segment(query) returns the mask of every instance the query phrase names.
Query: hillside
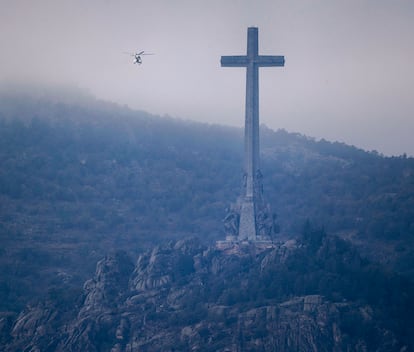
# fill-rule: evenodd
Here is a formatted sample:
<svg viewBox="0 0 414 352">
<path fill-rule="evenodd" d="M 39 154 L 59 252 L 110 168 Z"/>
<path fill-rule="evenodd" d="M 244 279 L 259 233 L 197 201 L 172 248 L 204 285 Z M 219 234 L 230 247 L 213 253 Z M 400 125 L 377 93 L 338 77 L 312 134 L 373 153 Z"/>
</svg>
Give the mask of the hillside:
<svg viewBox="0 0 414 352">
<path fill-rule="evenodd" d="M 55 97 L 12 94 L 2 95 L 0 107 L 0 310 L 17 312 L 29 302 L 36 302 L 64 285 L 79 293 L 83 281 L 92 275 L 97 262 L 111 249 L 124 250 L 133 258 L 154 245 L 167 240 L 195 236 L 207 244 L 223 237 L 222 222 L 226 207 L 238 197 L 241 180 L 243 130 L 235 128 L 203 124 L 156 116 L 84 97 L 64 100 Z M 263 126 L 261 131 L 263 180 L 266 198 L 278 215 L 282 240 L 297 237 L 307 219 L 321 226 L 330 234 L 337 234 L 353 242 L 364 256 L 388 265 L 390 270 L 412 278 L 414 273 L 414 159 L 405 157 L 386 157 L 342 144 L 319 141 L 283 130 L 273 131 Z"/>
</svg>

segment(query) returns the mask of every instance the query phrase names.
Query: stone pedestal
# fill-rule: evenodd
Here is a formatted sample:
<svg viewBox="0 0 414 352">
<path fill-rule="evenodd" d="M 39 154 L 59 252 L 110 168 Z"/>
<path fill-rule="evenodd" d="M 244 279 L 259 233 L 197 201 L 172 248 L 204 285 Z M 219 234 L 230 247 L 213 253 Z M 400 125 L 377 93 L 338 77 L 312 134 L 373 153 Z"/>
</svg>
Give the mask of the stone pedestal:
<svg viewBox="0 0 414 352">
<path fill-rule="evenodd" d="M 246 197 L 241 204 L 239 229 L 238 238 L 239 241 L 246 241 L 244 240 L 254 241 L 256 238 L 256 231 L 255 208 L 254 203 L 252 197 Z"/>
</svg>

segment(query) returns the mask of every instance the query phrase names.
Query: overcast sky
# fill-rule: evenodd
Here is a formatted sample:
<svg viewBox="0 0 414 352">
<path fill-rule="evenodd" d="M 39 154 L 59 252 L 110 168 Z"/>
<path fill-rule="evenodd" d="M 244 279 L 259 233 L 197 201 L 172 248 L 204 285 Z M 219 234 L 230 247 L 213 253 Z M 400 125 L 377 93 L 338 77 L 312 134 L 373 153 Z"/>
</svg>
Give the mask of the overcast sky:
<svg viewBox="0 0 414 352">
<path fill-rule="evenodd" d="M 239 126 L 244 125 L 245 68 L 220 68 L 220 55 L 243 55 L 246 51 L 247 26 L 259 27 L 259 52 L 264 55 L 285 55 L 285 67 L 260 68 L 260 121 L 273 129 L 280 128 L 318 138 L 344 142 L 369 150 L 376 150 L 387 155 L 414 154 L 414 1 L 410 0 L 207 0 L 129 0 L 0 0 L 0 81 L 20 80 L 68 83 L 90 90 L 96 97 L 154 113 L 199 121 Z M 156 54 L 143 57 L 143 64 L 137 67 L 125 53 L 142 50 Z"/>
</svg>

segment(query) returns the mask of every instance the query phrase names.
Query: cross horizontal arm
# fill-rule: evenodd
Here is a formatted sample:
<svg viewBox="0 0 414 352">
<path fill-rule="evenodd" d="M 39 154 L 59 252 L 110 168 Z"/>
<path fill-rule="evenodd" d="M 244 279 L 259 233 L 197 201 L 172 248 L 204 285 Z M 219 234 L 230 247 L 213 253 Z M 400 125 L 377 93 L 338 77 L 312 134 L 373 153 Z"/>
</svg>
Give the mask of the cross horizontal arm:
<svg viewBox="0 0 414 352">
<path fill-rule="evenodd" d="M 273 56 L 259 55 L 261 56 L 257 56 L 257 57 L 254 61 L 258 66 L 263 67 L 282 66 L 284 66 L 285 60 L 284 61 L 284 56 Z"/>
<path fill-rule="evenodd" d="M 248 64 L 248 57 L 246 56 L 222 56 L 221 59 L 221 66 L 224 67 L 246 67 Z"/>
<path fill-rule="evenodd" d="M 247 56 L 221 56 L 221 67 L 246 67 L 251 61 L 258 66 L 261 67 L 284 66 L 284 56 L 272 56 L 262 55 L 251 58 Z"/>
</svg>

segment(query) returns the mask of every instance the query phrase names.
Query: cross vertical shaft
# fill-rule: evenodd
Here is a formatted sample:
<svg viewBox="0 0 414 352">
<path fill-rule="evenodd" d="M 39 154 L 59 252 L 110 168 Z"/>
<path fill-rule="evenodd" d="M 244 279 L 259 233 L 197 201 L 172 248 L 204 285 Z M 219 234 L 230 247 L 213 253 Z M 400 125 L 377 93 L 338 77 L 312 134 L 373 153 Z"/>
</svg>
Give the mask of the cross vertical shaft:
<svg viewBox="0 0 414 352">
<path fill-rule="evenodd" d="M 261 194 L 261 181 L 260 162 L 259 139 L 259 67 L 284 66 L 284 56 L 263 56 L 258 54 L 258 28 L 254 27 L 249 27 L 247 37 L 247 56 L 221 56 L 221 66 L 226 67 L 246 67 L 246 91 L 245 114 L 245 132 L 244 145 L 245 149 L 244 164 L 244 188 L 241 197 L 239 226 L 238 231 L 238 240 L 251 240 L 255 241 L 257 238 L 257 228 L 256 221 L 257 203 Z"/>
<path fill-rule="evenodd" d="M 246 180 L 245 197 L 254 198 L 254 184 L 255 174 L 259 167 L 259 107 L 258 92 L 259 88 L 258 81 L 258 67 L 255 63 L 255 59 L 258 55 L 258 33 L 257 28 L 248 28 L 247 49 L 247 54 L 248 62 L 246 72 L 246 94 L 245 117 L 245 164 L 244 168 Z"/>
</svg>

